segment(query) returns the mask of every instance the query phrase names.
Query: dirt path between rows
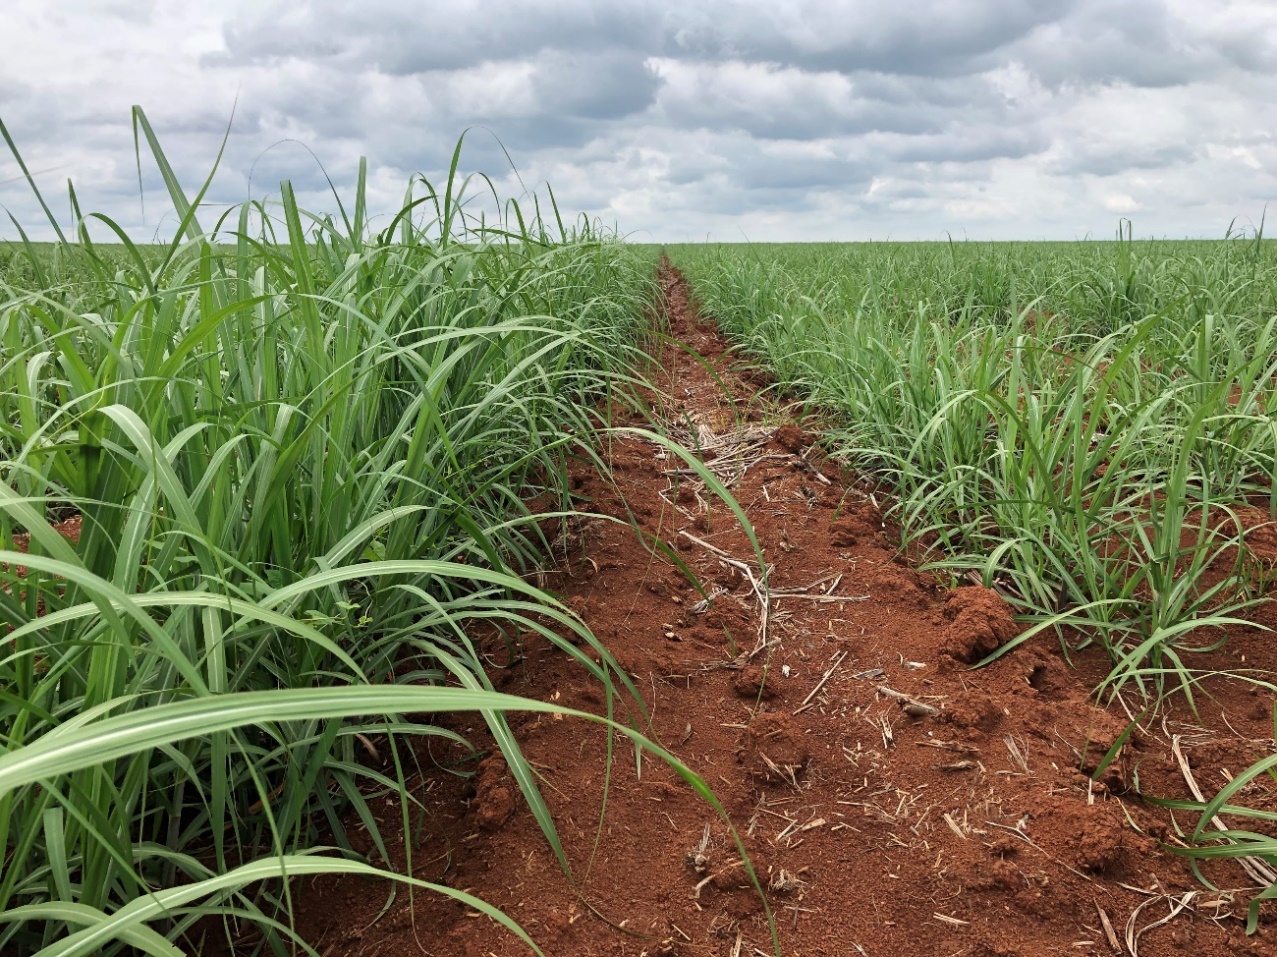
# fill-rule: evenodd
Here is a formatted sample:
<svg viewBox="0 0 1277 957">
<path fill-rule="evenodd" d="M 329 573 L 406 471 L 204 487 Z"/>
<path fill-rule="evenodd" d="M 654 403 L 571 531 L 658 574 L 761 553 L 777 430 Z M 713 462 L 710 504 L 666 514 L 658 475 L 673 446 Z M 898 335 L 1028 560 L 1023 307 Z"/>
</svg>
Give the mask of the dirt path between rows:
<svg viewBox="0 0 1277 957">
<path fill-rule="evenodd" d="M 572 479 L 585 508 L 626 520 L 631 512 L 645 533 L 670 545 L 713 596 L 708 605 L 672 562 L 652 555 L 627 525 L 595 518 L 576 525 L 571 559 L 547 577 L 634 678 L 652 717 L 651 733 L 701 774 L 724 803 L 765 883 L 785 955 L 1024 957 L 1129 953 L 1128 937 L 1143 955 L 1277 955 L 1271 929 L 1246 938 L 1242 921 L 1249 895 L 1209 892 L 1156 839 L 1172 838 L 1168 816 L 1132 796 L 1133 777 L 1146 792 L 1189 796 L 1167 736 L 1174 735 L 1210 791 L 1273 746 L 1266 700 L 1229 690 L 1190 724 L 1171 716 L 1132 737 L 1100 783 L 1087 776 L 1128 723 L 1120 709 L 1098 710 L 1087 695 L 1103 662 L 1065 663 L 1055 637 L 1044 637 L 980 672 L 966 665 L 1018 632 L 1003 599 L 977 584 L 951 589 L 900 556 L 876 495 L 826 460 L 808 432 L 759 395 L 760 382 L 692 303 L 683 277 L 667 266 L 661 274 L 674 344 L 661 349 L 652 402 L 671 434 L 701 451 L 747 511 L 773 570 L 765 647 L 760 651 L 761 604 L 748 574 L 753 552 L 727 508 L 658 446 L 632 437 L 607 443 L 614 485 L 583 463 Z M 578 887 L 565 878 L 500 759 L 487 758 L 470 779 L 428 768 L 417 795 L 430 810 L 414 840 L 414 875 L 471 891 L 518 920 L 549 955 L 746 955 L 771 953 L 770 929 L 723 824 L 669 769 L 618 740 L 605 821 L 592 863 L 604 776 L 606 734 L 579 722 L 541 716 L 512 719 L 560 830 Z M 401 892 L 388 910 L 384 885 L 323 878 L 300 886 L 302 932 L 322 955 L 514 955 L 528 950 L 493 923 L 448 900 Z M 521 662 L 492 671 L 498 689 L 595 711 L 603 707 L 600 688 L 545 641 L 528 636 Z M 1253 885 L 1236 863 L 1207 869 L 1222 889 Z M 477 718 L 455 727 L 481 743 L 487 739 Z M 1272 658 L 1264 641 L 1229 652 Z M 386 801 L 384 828 L 395 832 L 399 804 Z M 491 639 L 493 662 L 506 661 L 505 645 Z M 1172 920 L 1162 922 L 1187 892 L 1196 892 Z M 403 867 L 401 834 L 390 863 Z"/>
</svg>

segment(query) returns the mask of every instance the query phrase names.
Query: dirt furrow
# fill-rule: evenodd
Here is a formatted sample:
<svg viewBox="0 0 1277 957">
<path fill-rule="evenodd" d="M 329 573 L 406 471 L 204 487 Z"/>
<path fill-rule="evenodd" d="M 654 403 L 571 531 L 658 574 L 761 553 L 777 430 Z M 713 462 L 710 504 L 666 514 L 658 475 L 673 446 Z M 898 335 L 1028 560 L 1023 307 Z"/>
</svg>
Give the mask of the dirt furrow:
<svg viewBox="0 0 1277 957">
<path fill-rule="evenodd" d="M 676 457 L 637 437 L 616 437 L 604 449 L 614 475 L 605 481 L 583 462 L 573 479 L 583 507 L 604 516 L 575 524 L 568 559 L 545 579 L 608 646 L 643 694 L 653 735 L 705 777 L 737 826 L 767 891 L 785 955 L 978 956 L 1126 953 L 1129 933 L 1141 955 L 1277 954 L 1271 932 L 1242 933 L 1246 897 L 1209 892 L 1156 840 L 1172 838 L 1167 815 L 1133 797 L 1133 786 L 1187 796 L 1164 734 L 1136 730 L 1098 782 L 1088 777 L 1128 725 L 1120 710 L 1095 708 L 1088 694 L 1098 662 L 1065 663 L 1055 637 L 1042 637 L 982 671 L 968 665 L 1017 633 L 1009 606 L 992 590 L 919 572 L 899 551 L 875 492 L 841 472 L 775 400 L 759 399 L 761 381 L 696 310 L 681 275 L 667 267 L 662 274 L 671 333 L 685 345 L 662 348 L 651 402 L 658 418 L 726 483 L 751 519 L 771 571 L 765 592 L 749 541 L 725 505 Z M 765 913 L 722 822 L 670 769 L 617 738 L 605 816 L 599 828 L 607 739 L 602 729 L 538 715 L 513 721 L 557 822 L 576 883 L 567 880 L 499 758 L 485 758 L 471 779 L 428 766 L 418 796 L 429 810 L 412 835 L 414 875 L 470 891 L 509 913 L 552 955 L 743 955 L 772 952 Z M 506 955 L 528 951 L 490 921 L 442 898 L 401 893 L 388 910 L 383 886 L 323 879 L 302 887 L 302 931 L 323 955 Z M 522 659 L 508 665 L 505 643 L 489 638 L 497 688 L 597 712 L 604 704 L 598 685 L 540 638 L 525 635 Z M 1168 718 L 1164 730 L 1238 771 L 1272 745 L 1264 709 L 1243 694 L 1216 709 L 1235 730 L 1206 735 Z M 649 540 L 665 543 L 698 578 L 703 594 L 668 556 L 644 546 L 628 523 L 632 516 Z M 1224 888 L 1247 883 L 1231 863 L 1209 871 Z M 1174 896 L 1197 892 L 1173 920 L 1139 933 L 1171 912 Z M 443 766 L 457 755 L 438 746 L 428 753 Z M 394 830 L 399 805 L 386 804 L 386 830 Z M 479 720 L 456 727 L 482 741 Z M 402 841 L 390 853 L 402 867 Z"/>
</svg>

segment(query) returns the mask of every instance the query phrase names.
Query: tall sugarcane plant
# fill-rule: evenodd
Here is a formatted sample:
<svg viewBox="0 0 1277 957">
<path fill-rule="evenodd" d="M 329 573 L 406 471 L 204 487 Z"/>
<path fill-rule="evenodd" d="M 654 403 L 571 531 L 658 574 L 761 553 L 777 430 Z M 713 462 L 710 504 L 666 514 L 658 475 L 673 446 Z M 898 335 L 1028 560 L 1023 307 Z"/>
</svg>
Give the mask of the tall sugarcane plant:
<svg viewBox="0 0 1277 957">
<path fill-rule="evenodd" d="M 460 175 L 461 142 L 441 189 L 415 176 L 400 211 L 372 230 L 363 163 L 350 201 L 336 197 L 336 215 L 308 215 L 286 181 L 273 201 L 250 201 L 206 224 L 211 175 L 192 197 L 182 189 L 143 110 L 133 111 L 138 153 L 157 164 L 179 223 L 170 242 L 140 246 L 109 216 L 79 214 L 66 230 L 49 214 L 57 243 L 42 247 L 21 234 L 0 265 L 0 836 L 0 952 L 49 954 L 172 953 L 199 945 L 192 933 L 244 936 L 280 954 L 291 939 L 288 876 L 323 872 L 411 874 L 412 841 L 396 859 L 368 807 L 372 794 L 395 796 L 408 834 L 415 811 L 405 781 L 414 771 L 408 740 L 429 735 L 465 743 L 428 717 L 453 708 L 482 714 L 556 855 L 567 865 L 549 814 L 503 715 L 520 701 L 493 693 L 471 637 L 475 624 L 546 636 L 606 687 L 609 715 L 626 679 L 596 640 L 559 602 L 521 577 L 546 554 L 548 533 L 524 504 L 536 499 L 566 511 L 565 458 L 601 425 L 590 410 L 630 377 L 650 288 L 649 265 L 581 219 L 569 224 L 511 201 L 479 220 L 470 210 L 492 183 Z M 374 851 L 356 855 L 344 830 L 352 820 L 367 827 Z M 58 518 L 81 516 L 78 542 L 59 533 Z M 322 830 L 337 847 L 314 851 Z M 375 741 L 383 762 L 368 760 L 367 742 Z"/>
</svg>

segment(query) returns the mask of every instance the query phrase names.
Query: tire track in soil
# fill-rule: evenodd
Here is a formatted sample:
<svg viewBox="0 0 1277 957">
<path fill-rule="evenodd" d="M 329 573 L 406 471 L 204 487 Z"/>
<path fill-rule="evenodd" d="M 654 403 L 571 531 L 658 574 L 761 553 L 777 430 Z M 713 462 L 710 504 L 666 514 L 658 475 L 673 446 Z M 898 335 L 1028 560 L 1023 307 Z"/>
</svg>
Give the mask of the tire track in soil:
<svg viewBox="0 0 1277 957">
<path fill-rule="evenodd" d="M 644 531 L 670 544 L 715 596 L 709 608 L 671 562 L 650 556 L 627 525 L 595 518 L 575 524 L 572 557 L 546 579 L 607 645 L 644 694 L 655 736 L 702 775 L 727 807 L 769 892 L 785 955 L 1029 957 L 1112 953 L 1099 908 L 1122 939 L 1129 916 L 1151 897 L 1120 886 L 1199 892 L 1192 908 L 1138 938 L 1139 955 L 1277 955 L 1270 929 L 1248 938 L 1239 919 L 1247 898 L 1221 904 L 1149 835 L 1168 836 L 1166 815 L 1127 795 L 1134 768 L 1149 792 L 1188 796 L 1161 733 L 1135 733 L 1102 783 L 1086 777 L 1128 723 L 1123 714 L 1094 707 L 1087 694 L 1104 663 L 1084 655 L 1076 671 L 1063 661 L 1056 639 L 1043 637 L 980 672 L 966 666 L 1018 631 L 999 595 L 975 584 L 950 590 L 900 556 L 874 495 L 825 459 L 808 431 L 757 395 L 764 380 L 728 353 L 728 344 L 696 310 L 683 277 L 666 263 L 660 274 L 672 335 L 699 354 L 714 372 L 672 344 L 661 348 L 651 403 L 675 434 L 717 449 L 707 462 L 735 478 L 731 488 L 753 523 L 773 571 L 769 652 L 755 655 L 760 610 L 749 581 L 703 542 L 749 565 L 752 549 L 726 508 L 651 444 L 626 436 L 606 443 L 612 483 L 581 462 L 571 479 L 586 508 L 624 520 L 631 511 Z M 581 890 L 571 889 L 499 757 L 485 758 L 469 782 L 440 769 L 427 770 L 419 795 L 429 812 L 414 840 L 414 874 L 475 893 L 513 916 L 550 955 L 743 955 L 772 952 L 768 928 L 721 821 L 669 769 L 618 741 L 606 816 L 592 866 L 606 754 L 603 730 L 545 716 L 513 716 L 518 738 L 537 770 Z M 301 932 L 323 955 L 502 955 L 528 952 L 495 925 L 443 898 L 403 892 L 385 913 L 386 888 L 323 877 L 299 886 Z M 600 712 L 603 694 L 587 676 L 537 636 L 526 636 L 523 661 L 492 673 L 497 689 Z M 1219 705 L 1237 733 L 1195 738 L 1194 766 L 1240 768 L 1263 752 L 1272 727 L 1258 699 L 1222 687 Z M 378 806 L 395 866 L 404 864 L 397 801 Z M 1235 863 L 1208 869 L 1222 888 L 1248 884 Z M 1170 911 L 1160 899 L 1138 913 L 1137 928 L 1154 923 Z M 481 722 L 460 718 L 453 727 L 482 743 Z M 1239 635 L 1242 653 L 1272 658 L 1252 637 Z M 502 662 L 505 645 L 490 635 L 480 645 Z M 732 435 L 747 449 L 733 466 Z M 881 685 L 908 697 L 903 702 L 876 690 Z"/>
</svg>

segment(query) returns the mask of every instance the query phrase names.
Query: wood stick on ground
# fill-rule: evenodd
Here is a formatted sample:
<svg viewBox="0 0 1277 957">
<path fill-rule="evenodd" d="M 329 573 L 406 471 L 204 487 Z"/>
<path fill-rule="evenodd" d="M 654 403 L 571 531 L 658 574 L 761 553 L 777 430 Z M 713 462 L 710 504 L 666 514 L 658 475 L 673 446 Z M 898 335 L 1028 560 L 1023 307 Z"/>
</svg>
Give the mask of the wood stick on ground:
<svg viewBox="0 0 1277 957">
<path fill-rule="evenodd" d="M 733 557 L 721 549 L 693 535 L 684 529 L 678 534 L 716 555 L 720 561 L 736 569 L 746 576 L 759 602 L 761 609 L 759 635 L 757 648 L 765 647 L 768 643 L 768 638 L 770 615 L 770 591 L 767 584 L 770 568 L 764 570 L 764 576 L 761 584 L 754 574 L 753 568 L 747 563 Z"/>
<path fill-rule="evenodd" d="M 1140 937 L 1147 932 L 1168 923 L 1186 908 L 1198 893 L 1197 891 L 1187 891 L 1180 897 L 1152 898 L 1143 902 L 1134 909 L 1127 922 L 1125 936 L 1127 948 L 1130 953 L 1131 957 L 1138 957 L 1138 942 Z M 1165 899 L 1171 900 L 1171 909 L 1168 915 L 1155 922 L 1137 930 L 1136 924 L 1139 913 L 1150 905 Z"/>
<path fill-rule="evenodd" d="M 829 594 L 812 595 L 788 592 L 772 592 L 771 596 L 773 600 L 788 599 L 799 599 L 821 603 L 848 602 L 861 602 L 869 600 L 871 596 L 867 595 L 845 596 L 827 595 Z"/>
<path fill-rule="evenodd" d="M 1114 953 L 1121 954 L 1122 950 L 1121 943 L 1112 924 L 1111 920 L 1103 908 L 1096 902 L 1096 908 L 1101 921 L 1102 927 L 1110 947 Z"/>
<path fill-rule="evenodd" d="M 952 742 L 935 739 L 921 741 L 915 742 L 916 746 L 948 750 L 970 755 L 979 755 L 981 752 L 979 748 L 972 745 L 965 744 L 960 742 Z"/>
<path fill-rule="evenodd" d="M 734 869 L 742 866 L 742 861 L 738 860 L 711 874 L 699 882 L 694 889 L 694 898 L 699 900 L 701 890 L 712 881 Z"/>
<path fill-rule="evenodd" d="M 900 705 L 901 709 L 912 716 L 934 716 L 939 714 L 939 710 L 933 706 L 920 701 L 910 696 L 883 685 L 878 685 L 876 689 L 877 693 L 897 701 Z"/>
<path fill-rule="evenodd" d="M 827 594 L 835 588 L 842 577 L 842 573 L 831 573 L 825 575 L 808 585 L 789 588 L 784 594 L 801 594 L 808 593 L 831 581 L 835 583 L 823 591 Z"/>
<path fill-rule="evenodd" d="M 1196 800 L 1204 804 L 1208 803 L 1193 775 L 1188 761 L 1182 749 L 1182 735 L 1174 735 L 1171 740 L 1172 753 L 1191 792 Z M 1261 886 L 1269 886 L 1277 882 L 1277 872 L 1258 858 L 1249 856 L 1236 858 L 1247 874 Z M 1217 813 L 1212 818 L 1212 823 L 1219 832 L 1226 832 L 1229 828 Z"/>
<path fill-rule="evenodd" d="M 796 710 L 793 712 L 796 716 L 807 709 L 815 697 L 824 686 L 846 657 L 848 652 L 842 651 L 836 657 L 832 665 L 824 673 L 822 677 Z"/>
</svg>

